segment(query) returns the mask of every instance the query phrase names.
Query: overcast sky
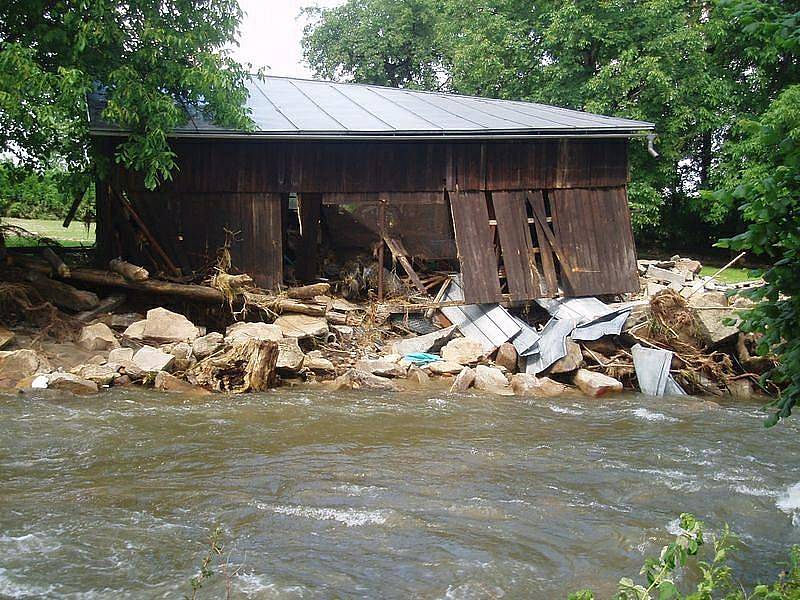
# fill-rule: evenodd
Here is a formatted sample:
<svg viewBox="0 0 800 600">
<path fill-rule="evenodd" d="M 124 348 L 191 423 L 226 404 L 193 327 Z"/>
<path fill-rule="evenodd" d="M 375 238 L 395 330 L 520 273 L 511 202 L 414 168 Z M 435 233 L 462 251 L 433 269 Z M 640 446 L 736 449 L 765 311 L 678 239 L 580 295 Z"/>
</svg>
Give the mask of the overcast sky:
<svg viewBox="0 0 800 600">
<path fill-rule="evenodd" d="M 311 73 L 302 62 L 302 50 L 300 45 L 305 19 L 298 17 L 301 7 L 315 5 L 326 7 L 342 4 L 344 0 L 238 0 L 245 15 L 240 27 L 240 47 L 233 50 L 234 55 L 239 61 L 252 63 L 256 67 L 270 67 L 267 74 L 302 77 L 311 77 Z"/>
</svg>

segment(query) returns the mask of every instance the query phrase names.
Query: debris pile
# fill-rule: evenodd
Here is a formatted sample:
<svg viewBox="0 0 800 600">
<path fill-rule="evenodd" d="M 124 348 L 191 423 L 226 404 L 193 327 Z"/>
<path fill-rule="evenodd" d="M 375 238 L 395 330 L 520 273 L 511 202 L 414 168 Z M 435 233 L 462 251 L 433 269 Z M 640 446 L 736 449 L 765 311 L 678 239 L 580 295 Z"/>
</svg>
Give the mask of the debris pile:
<svg viewBox="0 0 800 600">
<path fill-rule="evenodd" d="M 650 395 L 706 394 L 748 396 L 758 391 L 758 376 L 773 365 L 769 359 L 755 356 L 753 335 L 738 332 L 736 311 L 750 304 L 736 293 L 759 282 L 727 286 L 699 275 L 701 266 L 696 260 L 674 257 L 668 261 L 639 261 L 642 293 L 625 297 L 540 299 L 524 305 L 465 304 L 460 275 L 438 271 L 412 278 L 413 268 L 404 264 L 407 280 L 388 270 L 380 280 L 388 299 L 377 302 L 369 277 L 377 263 L 362 265 L 359 281 L 321 282 L 272 293 L 257 288 L 247 274 L 232 275 L 223 264 L 205 284 L 152 278 L 146 269 L 117 259 L 105 270 L 63 265 L 52 258 L 8 257 L 0 297 L 5 324 L 18 325 L 13 332 L 0 327 L 0 346 L 17 348 L 0 352 L 0 388 L 57 389 L 85 395 L 112 386 L 147 385 L 163 391 L 243 393 L 295 382 L 320 382 L 334 389 L 405 390 L 437 380 L 445 382 L 454 393 L 474 389 L 493 394 L 550 398 L 572 392 L 597 397 L 634 389 Z M 55 342 L 42 340 L 41 332 L 49 328 Z M 169 300 L 169 309 L 153 304 Z M 336 288 L 354 300 L 334 294 Z M 25 321 L 39 329 L 26 329 Z"/>
</svg>

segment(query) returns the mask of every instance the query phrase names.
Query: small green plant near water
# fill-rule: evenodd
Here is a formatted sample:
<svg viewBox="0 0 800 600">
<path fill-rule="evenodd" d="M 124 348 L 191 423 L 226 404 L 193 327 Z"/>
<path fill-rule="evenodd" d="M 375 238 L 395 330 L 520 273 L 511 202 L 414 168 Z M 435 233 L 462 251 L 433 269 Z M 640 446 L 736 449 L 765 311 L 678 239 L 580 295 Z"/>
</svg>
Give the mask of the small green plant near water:
<svg viewBox="0 0 800 600">
<path fill-rule="evenodd" d="M 209 537 L 207 552 L 202 559 L 199 573 L 190 579 L 191 593 L 184 596 L 185 600 L 196 600 L 198 596 L 198 592 L 220 572 L 223 576 L 225 581 L 225 596 L 226 600 L 231 598 L 232 585 L 231 578 L 235 573 L 229 572 L 229 566 L 228 562 L 222 560 L 223 552 L 223 531 L 221 527 L 216 527 Z"/>
<path fill-rule="evenodd" d="M 696 559 L 704 544 L 703 523 L 690 514 L 685 513 L 680 516 L 680 532 L 672 543 L 663 547 L 658 558 L 648 557 L 640 571 L 646 582 L 638 585 L 631 577 L 624 577 L 619 581 L 617 593 L 612 597 L 616 600 L 800 600 L 800 546 L 794 546 L 791 551 L 789 565 L 775 583 L 758 585 L 749 593 L 735 581 L 734 573 L 727 563 L 730 553 L 734 550 L 737 538 L 726 525 L 723 531 L 713 542 L 713 558 L 710 562 Z M 681 593 L 676 584 L 677 571 L 691 562 L 700 571 L 700 580 L 693 589 L 685 594 Z M 581 590 L 570 594 L 569 600 L 596 600 L 592 590 Z"/>
</svg>

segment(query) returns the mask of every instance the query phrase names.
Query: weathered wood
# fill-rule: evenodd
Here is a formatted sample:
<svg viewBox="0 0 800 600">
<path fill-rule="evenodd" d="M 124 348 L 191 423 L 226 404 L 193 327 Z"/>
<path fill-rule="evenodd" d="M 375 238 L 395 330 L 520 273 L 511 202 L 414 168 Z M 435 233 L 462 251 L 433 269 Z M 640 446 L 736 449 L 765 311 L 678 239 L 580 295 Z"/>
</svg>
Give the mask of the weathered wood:
<svg viewBox="0 0 800 600">
<path fill-rule="evenodd" d="M 68 228 L 73 220 L 82 201 L 87 193 L 83 192 L 76 196 L 74 199 L 62 224 L 63 228 Z"/>
<path fill-rule="evenodd" d="M 111 271 L 119 274 L 131 281 L 143 281 L 149 279 L 149 273 L 145 268 L 128 262 L 118 258 L 109 261 L 109 268 Z"/>
<path fill-rule="evenodd" d="M 297 253 L 296 268 L 296 278 L 302 282 L 317 277 L 319 269 L 319 255 L 320 219 L 321 214 L 322 196 L 318 194 L 302 193 L 298 195 L 298 215 L 301 233 L 300 246 Z"/>
<path fill-rule="evenodd" d="M 561 283 L 566 295 L 581 296 L 638 292 L 640 287 L 633 236 L 625 188 L 616 188 L 569 190 L 554 190 L 549 193 L 554 232 L 560 246 L 560 250 L 569 260 L 566 269 L 562 258 L 562 271 L 569 271 Z"/>
<path fill-rule="evenodd" d="M 530 230 L 527 217 L 525 192 L 492 192 L 492 199 L 498 230 L 510 296 L 514 301 L 534 299 L 541 296 L 539 271 L 536 266 Z"/>
<path fill-rule="evenodd" d="M 97 295 L 91 292 L 78 289 L 66 283 L 54 280 L 39 272 L 28 272 L 26 278 L 42 297 L 60 308 L 75 312 L 89 310 L 98 306 L 100 301 Z"/>
<path fill-rule="evenodd" d="M 151 232 L 149 228 L 136 211 L 123 193 L 111 188 L 112 192 L 116 197 L 127 213 L 132 218 L 152 249 L 156 252 L 167 268 L 173 275 L 181 275 L 180 271 L 175 265 Z"/>
<path fill-rule="evenodd" d="M 450 201 L 461 272 L 465 299 L 466 303 L 491 303 L 500 301 L 501 295 L 497 264 L 495 258 L 492 232 L 488 223 L 489 218 L 485 195 L 481 192 L 462 192 L 456 191 L 450 194 Z"/>
<path fill-rule="evenodd" d="M 265 391 L 276 384 L 276 368 L 279 351 L 278 343 L 274 341 L 253 339 L 249 339 L 245 343 L 232 346 L 222 353 L 213 355 L 200 361 L 187 372 L 187 379 L 196 384 L 220 392 L 240 393 Z"/>
<path fill-rule="evenodd" d="M 312 299 L 317 296 L 328 295 L 331 287 L 329 283 L 317 283 L 304 286 L 294 287 L 288 288 L 286 293 L 289 298 L 298 299 Z"/>
<path fill-rule="evenodd" d="M 393 256 L 400 264 L 418 291 L 427 296 L 429 291 L 422 282 L 407 257 L 407 253 L 400 240 L 384 237 L 384 242 L 389 249 Z"/>
<path fill-rule="evenodd" d="M 123 304 L 128 297 L 122 293 L 114 293 L 100 301 L 99 305 L 93 309 L 82 312 L 76 315 L 76 318 L 80 321 L 86 323 L 90 322 L 104 314 L 113 312 Z"/>
<path fill-rule="evenodd" d="M 69 277 L 70 269 L 56 253 L 50 247 L 44 247 L 41 251 L 42 257 L 48 262 L 58 275 L 60 277 L 64 278 Z"/>
<path fill-rule="evenodd" d="M 545 215 L 544 199 L 541 191 L 537 190 L 528 193 L 526 197 L 534 213 L 536 235 L 540 250 L 545 288 L 542 295 L 551 297 L 557 295 L 558 291 L 558 281 L 553 253 L 553 249 L 549 237 L 545 234 L 549 231 L 549 227 L 546 221 L 542 222 L 540 218 L 536 218 L 536 214 Z"/>
</svg>

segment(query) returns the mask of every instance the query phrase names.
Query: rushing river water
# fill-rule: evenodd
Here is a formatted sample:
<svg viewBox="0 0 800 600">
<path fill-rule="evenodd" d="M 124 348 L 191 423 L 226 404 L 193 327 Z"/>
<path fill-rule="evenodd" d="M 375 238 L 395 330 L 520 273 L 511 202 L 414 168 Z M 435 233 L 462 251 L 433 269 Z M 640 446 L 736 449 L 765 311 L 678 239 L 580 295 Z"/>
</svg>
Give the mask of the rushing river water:
<svg viewBox="0 0 800 600">
<path fill-rule="evenodd" d="M 116 598 L 177 598 L 190 591 L 189 579 L 197 572 L 210 529 L 222 526 L 234 598 L 564 598 L 569 591 L 589 585 L 607 597 L 621 575 L 635 575 L 644 558 L 669 541 L 673 522 L 681 511 L 694 512 L 716 530 L 726 521 L 742 537 L 736 567 L 749 583 L 775 574 L 791 543 L 800 543 L 800 529 L 792 525 L 792 507 L 800 507 L 797 420 L 765 432 L 757 405 L 714 405 L 693 398 L 662 400 L 631 396 L 594 400 L 581 397 L 543 401 L 469 394 L 454 396 L 436 388 L 413 394 L 331 393 L 304 388 L 243 397 L 194 397 L 125 390 L 87 398 L 47 395 L 0 395 L 0 597 Z M 220 581 L 201 590 L 200 599 L 224 596 Z"/>
</svg>

